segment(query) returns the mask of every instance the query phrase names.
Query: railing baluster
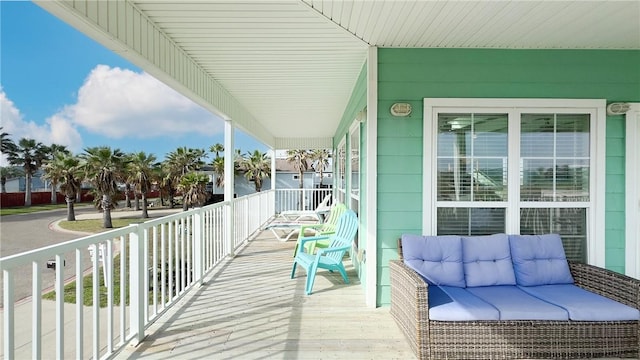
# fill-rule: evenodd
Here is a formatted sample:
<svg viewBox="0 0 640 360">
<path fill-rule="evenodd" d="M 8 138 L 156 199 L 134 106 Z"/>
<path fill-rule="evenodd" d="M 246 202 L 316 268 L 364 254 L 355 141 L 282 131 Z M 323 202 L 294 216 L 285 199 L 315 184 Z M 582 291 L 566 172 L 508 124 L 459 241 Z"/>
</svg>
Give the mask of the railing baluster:
<svg viewBox="0 0 640 360">
<path fill-rule="evenodd" d="M 166 306 L 166 298 L 165 300 L 167 278 L 166 271 L 166 249 L 165 251 L 166 245 L 166 224 L 161 224 L 161 256 L 161 297 L 162 308 L 164 309 Z"/>
<path fill-rule="evenodd" d="M 103 271 L 106 273 L 107 299 L 107 307 L 107 353 L 113 353 L 113 334 L 114 318 L 113 314 L 114 300 L 114 292 L 113 269 L 113 240 L 109 239 L 106 243 L 104 258 L 105 259 Z"/>
<path fill-rule="evenodd" d="M 168 250 L 169 252 L 167 262 L 168 260 L 169 291 L 169 297 L 168 301 L 171 302 L 173 298 L 173 293 L 175 286 L 175 278 L 174 274 L 175 274 L 173 267 L 173 243 L 175 236 L 174 221 L 170 221 L 168 229 L 169 237 Z"/>
<path fill-rule="evenodd" d="M 157 226 L 152 227 L 152 265 L 153 287 L 153 312 L 154 318 L 158 313 L 158 301 L 157 303 L 158 295 L 157 291 L 158 289 L 157 256 L 157 234 L 158 236 Z"/>
<path fill-rule="evenodd" d="M 130 330 L 131 334 L 135 337 L 135 345 L 139 344 L 144 339 L 144 329 L 145 309 L 144 298 L 144 278 L 146 271 L 144 268 L 144 235 L 140 230 L 139 225 L 129 225 L 132 229 L 130 236 L 130 323 L 131 321 Z"/>
<path fill-rule="evenodd" d="M 64 259 L 62 255 L 59 254 L 55 256 L 56 269 L 55 267 L 56 279 L 55 281 L 56 301 L 56 356 L 59 360 L 64 358 Z"/>
<path fill-rule="evenodd" d="M 92 303 L 93 325 L 93 342 L 92 346 L 94 359 L 99 359 L 100 339 L 99 337 L 100 333 L 100 316 L 99 312 L 100 308 L 100 294 L 99 290 L 100 274 L 100 268 L 99 264 L 100 256 L 100 244 L 94 244 L 93 247 L 92 270 Z"/>
<path fill-rule="evenodd" d="M 14 284 L 13 271 L 5 269 L 3 271 L 4 295 L 3 299 L 4 311 L 4 323 L 3 330 L 4 334 L 3 338 L 4 342 L 4 356 L 8 359 L 15 359 L 15 349 L 14 342 L 15 344 L 14 331 L 15 327 L 14 318 Z"/>
<path fill-rule="evenodd" d="M 76 293 L 75 292 L 76 300 L 75 312 L 76 314 L 76 357 L 80 358 L 83 357 L 84 347 L 84 292 L 83 269 L 83 258 L 82 249 L 78 248 L 75 251 L 75 265 Z"/>
<path fill-rule="evenodd" d="M 42 295 L 41 297 L 42 288 L 41 267 L 39 261 L 32 261 L 32 310 L 33 314 L 32 321 L 32 357 L 36 359 L 42 358 L 42 342 L 41 338 L 42 330 Z"/>
<path fill-rule="evenodd" d="M 144 276 L 143 280 L 143 287 L 140 294 L 143 298 L 144 314 L 144 325 L 149 321 L 149 309 L 150 311 L 148 295 L 149 285 L 149 246 L 149 229 L 145 228 L 143 231 L 142 256 L 142 268 Z"/>
<path fill-rule="evenodd" d="M 127 270 L 127 257 L 129 244 L 126 240 L 126 236 L 121 236 L 120 241 L 121 245 L 120 250 L 120 315 L 120 334 L 121 344 L 125 343 L 127 338 L 126 333 L 126 299 L 127 277 L 126 278 Z"/>
</svg>

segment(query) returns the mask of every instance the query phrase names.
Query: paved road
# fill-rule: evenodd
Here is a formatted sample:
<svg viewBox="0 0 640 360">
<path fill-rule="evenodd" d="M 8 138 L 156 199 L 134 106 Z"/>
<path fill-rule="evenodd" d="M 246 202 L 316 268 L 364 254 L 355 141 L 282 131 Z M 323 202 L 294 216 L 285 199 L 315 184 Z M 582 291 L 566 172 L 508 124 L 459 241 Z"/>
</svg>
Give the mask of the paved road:
<svg viewBox="0 0 640 360">
<path fill-rule="evenodd" d="M 78 238 L 84 235 L 76 233 L 53 231 L 53 224 L 57 221 L 66 218 L 66 208 L 25 214 L 0 216 L 0 256 L 3 257 L 55 244 Z M 18 301 L 31 295 L 32 275 L 31 265 L 26 265 L 16 272 L 14 283 L 15 299 Z M 54 274 L 53 270 L 44 269 L 42 279 L 43 290 L 54 285 Z M 76 215 L 91 214 L 97 211 L 91 206 L 80 206 L 75 208 Z M 68 254 L 66 263 L 68 272 L 64 277 L 70 277 L 75 265 L 75 261 L 72 254 Z M 0 285 L 5 280 L 0 278 Z M 4 299 L 0 299 L 1 305 Z"/>
<path fill-rule="evenodd" d="M 54 224 L 58 221 L 66 218 L 66 208 L 54 210 L 25 214 L 4 216 L 0 217 L 0 257 L 3 257 L 75 239 L 83 236 L 85 234 L 62 231 L 58 228 L 54 228 Z M 16 302 L 32 295 L 32 274 L 31 265 L 27 265 L 16 271 L 15 286 L 15 296 Z M 89 218 L 101 218 L 101 214 L 93 206 L 83 206 L 75 207 L 76 216 L 77 220 Z M 69 279 L 75 275 L 75 256 L 73 252 L 65 255 L 66 262 L 64 278 Z M 47 289 L 54 286 L 54 271 L 45 268 L 42 277 L 42 288 Z M 153 217 L 166 215 L 172 212 L 180 211 L 180 209 L 154 209 L 149 215 Z M 113 218 L 118 217 L 136 215 L 141 212 L 123 211 L 112 211 Z M 85 269 L 90 267 L 90 259 L 87 253 L 84 259 Z M 0 294 L 2 292 L 3 277 L 0 273 Z M 0 308 L 3 300 L 0 295 Z"/>
</svg>

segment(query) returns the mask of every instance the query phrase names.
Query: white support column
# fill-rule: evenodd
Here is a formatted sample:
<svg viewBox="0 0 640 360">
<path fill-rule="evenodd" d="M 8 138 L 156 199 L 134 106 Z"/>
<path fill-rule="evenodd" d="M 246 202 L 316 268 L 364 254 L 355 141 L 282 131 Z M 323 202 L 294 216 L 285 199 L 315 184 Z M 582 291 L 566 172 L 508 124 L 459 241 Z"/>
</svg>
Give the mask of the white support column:
<svg viewBox="0 0 640 360">
<path fill-rule="evenodd" d="M 59 254 L 55 256 L 55 280 L 56 302 L 55 306 L 56 312 L 56 359 L 64 359 L 64 262 L 65 260 L 63 256 Z"/>
<path fill-rule="evenodd" d="M 366 197 L 364 204 L 367 208 L 365 226 L 366 256 L 365 254 L 366 267 L 365 298 L 368 307 L 377 307 L 377 302 L 377 218 L 377 209 L 375 205 L 377 202 L 377 113 L 377 83 L 378 79 L 377 54 L 377 47 L 370 47 L 368 51 L 367 68 L 367 107 L 366 132 L 364 135 L 366 139 L 366 168 L 366 178 L 364 185 L 366 188 Z"/>
<path fill-rule="evenodd" d="M 234 181 L 234 163 L 235 159 L 234 138 L 234 130 L 232 120 L 225 120 L 224 145 L 225 150 L 224 154 L 225 158 L 224 163 L 224 201 L 229 204 L 225 207 L 225 241 L 228 255 L 231 257 L 235 257 L 234 248 L 234 220 L 234 190 L 235 186 Z"/>
<path fill-rule="evenodd" d="M 634 103 L 626 114 L 625 118 L 626 122 L 626 178 L 625 215 L 626 213 L 625 236 L 626 245 L 625 248 L 625 274 L 640 280 L 640 220 L 640 181 L 640 103 Z"/>
<path fill-rule="evenodd" d="M 42 358 L 42 297 L 38 296 L 33 296 L 32 299 L 32 357 L 38 359 Z M 39 261 L 32 261 L 32 277 L 33 281 L 32 288 L 32 294 L 41 294 L 42 290 L 42 276 Z"/>
</svg>

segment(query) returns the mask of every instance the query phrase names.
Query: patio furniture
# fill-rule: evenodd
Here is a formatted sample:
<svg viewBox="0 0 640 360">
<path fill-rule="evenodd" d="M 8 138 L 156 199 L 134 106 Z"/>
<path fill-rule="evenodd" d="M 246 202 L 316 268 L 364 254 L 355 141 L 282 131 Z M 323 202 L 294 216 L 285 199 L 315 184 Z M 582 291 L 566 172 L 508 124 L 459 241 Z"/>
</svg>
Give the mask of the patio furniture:
<svg viewBox="0 0 640 360">
<path fill-rule="evenodd" d="M 313 236 L 324 235 L 328 235 L 334 233 L 339 219 L 347 210 L 346 204 L 336 203 L 331 208 L 329 215 L 324 223 L 314 224 L 305 224 L 301 226 L 298 234 L 298 238 L 294 252 L 294 257 L 297 252 L 297 250 L 300 245 L 301 241 L 307 237 L 306 235 L 308 232 L 312 232 Z M 329 244 L 329 239 L 313 241 L 307 241 L 305 247 L 305 252 L 310 254 L 314 253 L 316 247 L 321 248 L 326 248 Z"/>
<path fill-rule="evenodd" d="M 640 353 L 640 281 L 608 270 L 585 264 L 567 262 L 559 236 L 549 235 L 542 236 L 500 235 L 462 238 L 454 236 L 423 236 L 404 234 L 399 247 L 401 260 L 390 260 L 391 314 L 407 338 L 418 359 L 496 359 L 638 357 Z"/>
<path fill-rule="evenodd" d="M 291 278 L 294 278 L 297 265 L 299 264 L 306 270 L 307 276 L 305 288 L 305 294 L 311 295 L 317 269 L 326 269 L 332 272 L 336 270 L 339 271 L 345 283 L 349 283 L 345 268 L 342 262 L 346 251 L 350 250 L 355 236 L 358 229 L 358 218 L 353 210 L 348 210 L 339 218 L 335 234 L 324 235 L 306 238 L 302 240 L 295 256 L 292 268 Z M 314 254 L 304 252 L 305 243 L 311 241 L 324 240 L 329 239 L 330 243 L 328 247 L 320 249 Z"/>
<path fill-rule="evenodd" d="M 301 221 L 303 220 L 322 221 L 324 216 L 324 215 L 330 211 L 330 203 L 331 195 L 329 192 L 318 205 L 315 210 L 300 211 L 294 210 L 288 210 L 280 212 L 277 217 L 284 221 L 291 222 Z"/>
</svg>

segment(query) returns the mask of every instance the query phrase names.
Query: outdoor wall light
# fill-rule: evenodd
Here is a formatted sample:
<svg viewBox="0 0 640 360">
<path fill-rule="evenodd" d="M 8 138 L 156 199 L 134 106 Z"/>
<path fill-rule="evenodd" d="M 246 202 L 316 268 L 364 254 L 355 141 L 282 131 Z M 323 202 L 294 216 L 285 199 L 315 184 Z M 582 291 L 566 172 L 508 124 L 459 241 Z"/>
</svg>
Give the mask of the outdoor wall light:
<svg viewBox="0 0 640 360">
<path fill-rule="evenodd" d="M 391 106 L 390 111 L 390 112 L 393 116 L 404 117 L 410 115 L 412 111 L 412 106 L 408 103 L 402 103 L 398 102 L 400 103 L 395 103 Z"/>
<path fill-rule="evenodd" d="M 607 106 L 607 115 L 618 115 L 626 113 L 630 108 L 630 104 L 626 103 L 612 103 Z"/>
</svg>

